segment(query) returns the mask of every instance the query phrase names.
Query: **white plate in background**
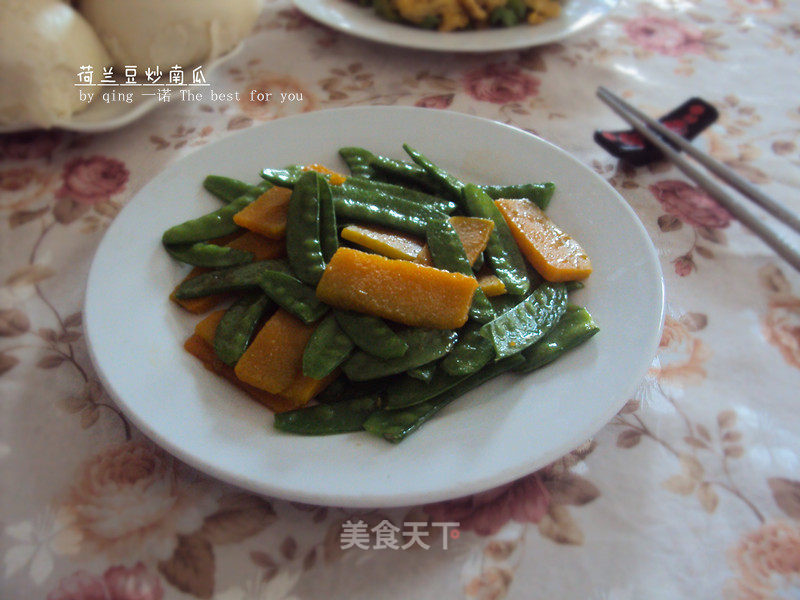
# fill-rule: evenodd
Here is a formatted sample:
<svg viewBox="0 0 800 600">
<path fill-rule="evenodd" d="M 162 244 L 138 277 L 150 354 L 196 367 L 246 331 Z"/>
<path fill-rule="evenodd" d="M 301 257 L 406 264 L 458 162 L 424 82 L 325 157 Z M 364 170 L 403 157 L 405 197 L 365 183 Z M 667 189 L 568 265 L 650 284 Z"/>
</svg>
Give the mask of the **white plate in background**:
<svg viewBox="0 0 800 600">
<path fill-rule="evenodd" d="M 561 13 L 558 17 L 533 26 L 523 24 L 507 28 L 493 28 L 477 31 L 440 32 L 389 22 L 379 17 L 371 7 L 361 7 L 353 0 L 293 0 L 298 9 L 313 19 L 327 26 L 351 35 L 373 41 L 402 47 L 427 50 L 457 52 L 477 52 L 500 51 L 525 48 L 553 42 L 579 32 L 602 18 L 618 4 L 619 0 L 563 0 Z"/>
</svg>

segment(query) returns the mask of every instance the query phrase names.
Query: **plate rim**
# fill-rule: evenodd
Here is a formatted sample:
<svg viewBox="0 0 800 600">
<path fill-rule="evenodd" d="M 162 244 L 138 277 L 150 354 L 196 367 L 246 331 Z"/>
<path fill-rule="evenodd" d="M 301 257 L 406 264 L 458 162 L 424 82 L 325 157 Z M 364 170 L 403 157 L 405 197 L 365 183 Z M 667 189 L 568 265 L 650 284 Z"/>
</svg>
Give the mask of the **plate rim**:
<svg viewBox="0 0 800 600">
<path fill-rule="evenodd" d="M 172 163 L 145 183 L 126 204 L 105 232 L 92 259 L 87 280 L 83 305 L 84 317 L 83 329 L 92 365 L 107 393 L 124 412 L 126 417 L 148 438 L 177 458 L 201 472 L 228 483 L 274 498 L 319 505 L 359 508 L 385 508 L 424 504 L 463 497 L 500 486 L 525 476 L 563 456 L 574 449 L 574 442 L 565 440 L 539 456 L 532 468 L 524 464 L 513 465 L 478 479 L 472 479 L 466 484 L 460 482 L 439 491 L 426 493 L 423 498 L 418 493 L 398 491 L 366 494 L 355 497 L 351 495 L 303 490 L 264 482 L 252 476 L 233 474 L 194 455 L 155 430 L 116 392 L 97 353 L 90 330 L 94 321 L 92 316 L 90 291 L 99 275 L 98 267 L 105 245 L 111 243 L 109 233 L 116 225 L 123 214 L 150 184 L 166 179 L 170 174 L 170 168 L 176 167 L 194 153 Z M 598 185 L 603 186 L 615 196 L 622 210 L 626 212 L 646 243 L 648 263 L 654 268 L 658 283 L 658 324 L 652 323 L 648 338 L 648 351 L 643 353 L 641 363 L 617 402 L 611 403 L 595 421 L 586 424 L 581 431 L 583 438 L 588 439 L 605 427 L 645 376 L 658 348 L 665 315 L 665 282 L 657 251 L 641 220 L 627 201 L 610 184 L 572 154 L 539 136 L 514 126 L 484 117 L 452 111 L 445 111 L 458 118 L 473 120 L 528 136 L 545 145 L 591 175 Z M 301 120 L 311 115 L 368 112 L 395 112 L 419 113 L 430 109 L 408 106 L 356 106 L 325 109 L 286 117 L 233 133 L 218 141 L 251 135 L 258 129 L 268 129 L 273 122 Z M 209 152 L 216 144 L 211 144 L 195 152 Z"/>
<path fill-rule="evenodd" d="M 489 52 L 499 52 L 524 49 L 556 42 L 586 29 L 604 18 L 619 5 L 621 0 L 593 0 L 605 8 L 592 18 L 579 22 L 572 28 L 566 27 L 548 34 L 535 36 L 526 40 L 524 35 L 504 35 L 512 32 L 521 33 L 514 28 L 491 30 L 491 34 L 497 34 L 493 43 L 476 43 L 476 36 L 471 34 L 482 34 L 477 39 L 482 40 L 489 31 L 436 32 L 380 20 L 372 14 L 361 21 L 354 22 L 350 20 L 347 25 L 337 22 L 324 21 L 319 11 L 314 8 L 321 0 L 292 0 L 294 6 L 309 18 L 320 24 L 351 36 L 377 43 L 416 50 L 462 53 Z M 359 25 L 372 23 L 374 18 L 376 25 L 365 29 Z M 354 7 L 366 13 L 367 7 Z M 388 35 L 392 32 L 398 32 L 398 35 Z M 339 3 L 347 0 L 332 0 Z M 532 30 L 539 26 L 531 26 Z"/>
</svg>

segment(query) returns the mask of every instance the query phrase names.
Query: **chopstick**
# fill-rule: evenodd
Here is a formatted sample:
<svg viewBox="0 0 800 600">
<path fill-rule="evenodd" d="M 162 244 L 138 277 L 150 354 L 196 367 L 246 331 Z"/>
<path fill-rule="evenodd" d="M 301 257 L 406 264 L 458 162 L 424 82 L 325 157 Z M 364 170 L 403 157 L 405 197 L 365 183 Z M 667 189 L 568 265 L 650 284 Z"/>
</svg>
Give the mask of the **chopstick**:
<svg viewBox="0 0 800 600">
<path fill-rule="evenodd" d="M 751 185 L 727 167 L 697 149 L 684 139 L 615 95 L 604 87 L 600 86 L 597 91 L 598 97 L 657 148 L 676 166 L 761 239 L 800 273 L 800 252 L 789 244 L 738 198 L 730 194 L 720 185 L 679 154 L 665 139 L 682 150 L 747 198 L 794 230 L 800 233 L 800 217 L 778 202 Z"/>
</svg>

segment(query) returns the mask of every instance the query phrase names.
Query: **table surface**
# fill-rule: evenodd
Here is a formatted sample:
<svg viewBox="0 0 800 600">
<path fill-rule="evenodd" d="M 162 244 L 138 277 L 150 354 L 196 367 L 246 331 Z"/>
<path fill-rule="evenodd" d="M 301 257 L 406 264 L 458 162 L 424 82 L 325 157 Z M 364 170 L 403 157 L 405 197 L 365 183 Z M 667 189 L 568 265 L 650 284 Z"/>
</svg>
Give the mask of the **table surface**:
<svg viewBox="0 0 800 600">
<path fill-rule="evenodd" d="M 241 102 L 169 102 L 125 129 L 93 136 L 44 131 L 0 139 L 0 598 L 86 600 L 373 598 L 594 598 L 799 598 L 800 589 L 800 277 L 668 163 L 625 169 L 591 141 L 594 128 L 620 128 L 620 121 L 593 95 L 597 85 L 605 85 L 655 116 L 697 94 L 718 107 L 721 118 L 696 141 L 699 146 L 784 202 L 800 211 L 800 4 L 777 0 L 665 0 L 652 3 L 623 0 L 611 16 L 584 33 L 546 47 L 495 54 L 452 55 L 403 50 L 357 40 L 312 23 L 283 0 L 268 1 L 256 29 L 239 55 L 211 78 L 211 90 L 241 92 Z M 636 211 L 658 250 L 666 281 L 667 313 L 660 348 L 650 371 L 624 409 L 590 441 L 549 467 L 499 489 L 437 505 L 366 511 L 303 505 L 253 496 L 194 471 L 162 452 L 131 426 L 98 384 L 82 338 L 81 309 L 89 264 L 104 231 L 122 206 L 164 166 L 239 129 L 295 113 L 344 105 L 417 105 L 476 114 L 533 131 L 577 156 L 608 180 Z M 295 102 L 249 102 L 250 89 L 302 94 Z M 457 533 L 442 528 L 444 522 L 458 522 Z"/>
</svg>

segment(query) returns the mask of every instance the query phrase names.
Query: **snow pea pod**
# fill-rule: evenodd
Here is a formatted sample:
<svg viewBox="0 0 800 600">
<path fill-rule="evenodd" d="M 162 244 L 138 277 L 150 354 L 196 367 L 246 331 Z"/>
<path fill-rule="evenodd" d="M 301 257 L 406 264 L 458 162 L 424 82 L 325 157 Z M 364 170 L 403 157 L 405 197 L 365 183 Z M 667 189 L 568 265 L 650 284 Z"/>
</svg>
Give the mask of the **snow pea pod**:
<svg viewBox="0 0 800 600">
<path fill-rule="evenodd" d="M 403 144 L 403 148 L 413 161 L 423 169 L 448 198 L 460 204 L 462 201 L 462 192 L 465 186 L 463 182 L 435 164 L 422 154 L 407 144 Z"/>
<path fill-rule="evenodd" d="M 217 270 L 197 276 L 182 282 L 175 291 L 175 298 L 180 299 L 186 299 L 202 297 L 221 293 L 251 289 L 259 286 L 260 277 L 263 272 L 271 270 L 288 271 L 286 264 L 281 261 L 271 260 L 264 260 L 243 265 Z"/>
<path fill-rule="evenodd" d="M 355 353 L 344 365 L 343 369 L 346 375 L 353 381 L 360 381 L 377 378 L 400 373 L 436 360 L 447 354 L 451 349 L 458 335 L 453 331 L 445 330 L 415 329 L 408 329 L 399 333 L 410 349 L 403 356 L 391 359 L 379 359 L 362 351 Z"/>
<path fill-rule="evenodd" d="M 409 184 L 416 186 L 431 193 L 437 194 L 442 190 L 425 170 L 416 164 L 392 159 L 384 156 L 374 155 L 370 161 L 370 166 L 377 172 L 375 176 L 382 177 L 388 177 Z"/>
<path fill-rule="evenodd" d="M 309 340 L 303 354 L 302 365 L 303 375 L 317 379 L 324 378 L 349 357 L 354 346 L 349 337 L 342 331 L 333 315 L 329 314 L 317 327 Z"/>
<path fill-rule="evenodd" d="M 297 317 L 306 324 L 314 323 L 327 312 L 328 306 L 317 299 L 314 288 L 308 286 L 285 271 L 271 270 L 264 270 L 258 278 L 258 284 L 269 297 L 288 312 Z"/>
<path fill-rule="evenodd" d="M 426 383 L 430 382 L 433 378 L 438 364 L 434 362 L 424 365 L 409 370 L 405 373 L 410 377 Z"/>
<path fill-rule="evenodd" d="M 320 214 L 319 228 L 320 230 L 320 241 L 322 250 L 323 258 L 326 263 L 330 260 L 338 248 L 339 242 L 337 223 L 333 198 L 328 182 L 323 179 L 320 183 L 319 208 Z"/>
<path fill-rule="evenodd" d="M 341 401 L 364 396 L 378 394 L 383 394 L 389 385 L 393 382 L 395 378 L 387 378 L 357 382 L 351 382 L 346 377 L 342 376 L 335 380 L 314 398 L 317 402 L 327 404 L 337 403 Z"/>
<path fill-rule="evenodd" d="M 468 183 L 464 188 L 463 198 L 466 209 L 470 215 L 489 219 L 495 222 L 485 251 L 489 262 L 497 276 L 504 284 L 508 293 L 514 295 L 523 295 L 528 292 L 530 285 L 525 261 L 503 216 L 490 197 L 477 186 Z"/>
<path fill-rule="evenodd" d="M 336 215 L 346 219 L 374 223 L 420 236 L 424 236 L 429 222 L 434 219 L 447 218 L 446 214 L 427 208 L 406 200 L 383 198 L 380 203 L 366 198 L 355 198 L 346 191 L 337 189 L 341 186 L 333 186 L 332 190 Z"/>
<path fill-rule="evenodd" d="M 381 409 L 371 414 L 364 423 L 364 429 L 393 443 L 400 442 L 431 418 L 440 410 L 459 397 L 497 376 L 521 364 L 523 360 L 521 356 L 517 355 L 488 365 L 478 372 L 461 380 L 434 398 L 400 410 Z"/>
<path fill-rule="evenodd" d="M 599 331 L 599 327 L 585 308 L 569 304 L 564 315 L 553 328 L 550 332 L 523 353 L 526 362 L 513 369 L 517 372 L 527 373 L 554 361 L 568 351 L 583 343 Z"/>
<path fill-rule="evenodd" d="M 228 235 L 240 230 L 233 220 L 233 216 L 256 199 L 271 186 L 266 182 L 260 184 L 250 191 L 240 196 L 226 205 L 210 213 L 172 227 L 163 234 L 162 241 L 164 245 L 187 244 L 204 241 Z"/>
<path fill-rule="evenodd" d="M 555 191 L 555 184 L 548 182 L 543 183 L 533 183 L 501 186 L 487 185 L 479 186 L 485 193 L 493 199 L 508 198 L 525 198 L 530 200 L 543 210 L 546 210 Z"/>
<path fill-rule="evenodd" d="M 370 161 L 374 156 L 372 153 L 365 149 L 357 147 L 341 147 L 338 152 L 347 165 L 352 175 L 356 177 L 361 177 L 367 179 L 371 179 L 374 175 L 374 170 L 370 165 Z"/>
<path fill-rule="evenodd" d="M 565 313 L 567 301 L 567 293 L 564 284 L 542 284 L 531 295 L 516 306 L 482 327 L 479 333 L 492 343 L 498 360 L 520 352 L 533 344 L 546 334 Z"/>
<path fill-rule="evenodd" d="M 370 395 L 341 401 L 334 404 L 320 404 L 275 414 L 274 421 L 274 427 L 279 430 L 291 433 L 306 435 L 324 435 L 342 433 L 362 430 L 364 422 L 379 407 L 380 395 Z"/>
<path fill-rule="evenodd" d="M 213 268 L 234 266 L 252 262 L 254 255 L 250 252 L 202 242 L 188 244 L 166 245 L 165 249 L 176 260 L 195 266 Z"/>
<path fill-rule="evenodd" d="M 286 233 L 286 250 L 289 263 L 296 276 L 306 284 L 317 285 L 325 268 L 320 239 L 319 215 L 320 211 L 320 182 L 323 178 L 316 172 L 308 171 L 301 176 L 294 188 L 288 206 Z"/>
<path fill-rule="evenodd" d="M 410 201 L 435 210 L 449 214 L 455 211 L 457 207 L 456 203 L 427 193 L 381 181 L 377 181 L 354 177 L 350 177 L 342 184 L 343 190 L 351 189 L 355 197 L 362 197 L 371 198 L 375 201 L 380 201 L 386 196 Z M 368 192 L 368 196 L 361 196 L 360 190 Z"/>
<path fill-rule="evenodd" d="M 304 171 L 301 165 L 292 165 L 284 169 L 274 169 L 266 168 L 262 170 L 261 177 L 270 183 L 277 186 L 289 188 L 293 188 Z"/>
<path fill-rule="evenodd" d="M 425 208 L 436 210 L 449 214 L 455 210 L 456 204 L 448 200 L 426 193 L 385 182 L 371 180 L 364 177 L 347 177 L 343 184 L 331 186 L 334 197 L 343 197 L 393 206 L 396 201 L 405 201 L 415 203 Z M 305 172 L 298 166 L 293 166 L 286 169 L 262 169 L 262 176 L 273 184 L 283 187 L 292 188 L 296 185 L 301 175 Z"/>
<path fill-rule="evenodd" d="M 264 182 L 258 185 L 252 185 L 239 180 L 223 176 L 215 175 L 208 175 L 203 182 L 204 188 L 220 199 L 227 203 L 231 202 L 241 196 L 253 192 L 255 188 L 259 188 L 261 194 L 271 186 Z"/>
<path fill-rule="evenodd" d="M 471 265 L 467 257 L 461 241 L 453 225 L 446 218 L 430 222 L 426 234 L 428 245 L 435 266 L 442 269 L 463 274 L 474 277 Z M 481 323 L 485 323 L 493 319 L 495 315 L 492 307 L 482 289 L 478 288 L 474 291 L 469 313 L 470 318 Z"/>
<path fill-rule="evenodd" d="M 439 369 L 428 383 L 408 375 L 399 380 L 396 385 L 387 388 L 383 407 L 387 410 L 393 410 L 405 408 L 426 402 L 440 395 L 468 377 L 467 375 L 456 376 L 450 375 Z"/>
<path fill-rule="evenodd" d="M 450 376 L 462 376 L 469 375 L 481 369 L 494 358 L 494 349 L 492 343 L 480 334 L 480 325 L 469 322 L 464 331 L 459 333 L 459 339 L 451 352 L 441 362 L 441 369 Z"/>
<path fill-rule="evenodd" d="M 213 346 L 217 357 L 226 364 L 231 366 L 235 365 L 247 348 L 258 323 L 262 317 L 274 304 L 264 293 L 259 290 L 244 295 L 231 305 L 218 323 L 213 342 Z"/>
<path fill-rule="evenodd" d="M 395 358 L 405 355 L 409 348 L 408 343 L 396 333 L 380 318 L 365 314 L 342 310 L 335 310 L 334 315 L 339 325 L 345 333 L 353 342 L 360 349 L 379 358 L 388 359 Z"/>
</svg>

